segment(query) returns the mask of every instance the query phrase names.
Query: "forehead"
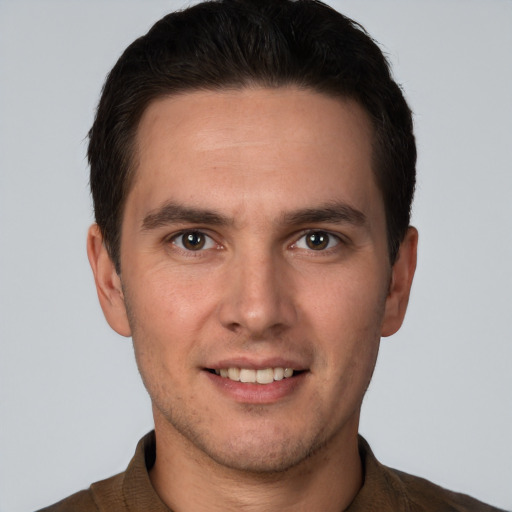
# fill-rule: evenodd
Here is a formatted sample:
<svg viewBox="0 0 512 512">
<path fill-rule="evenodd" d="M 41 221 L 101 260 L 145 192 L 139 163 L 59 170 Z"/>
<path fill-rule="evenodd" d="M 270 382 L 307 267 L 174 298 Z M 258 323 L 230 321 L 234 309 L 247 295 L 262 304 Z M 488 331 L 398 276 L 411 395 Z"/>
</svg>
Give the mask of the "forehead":
<svg viewBox="0 0 512 512">
<path fill-rule="evenodd" d="M 150 103 L 143 114 L 138 127 L 136 139 L 138 149 L 148 149 L 147 143 L 151 141 L 158 144 L 162 137 L 172 136 L 178 144 L 193 136 L 199 151 L 206 147 L 215 149 L 212 144 L 214 136 L 216 145 L 249 145 L 273 136 L 286 137 L 290 142 L 307 143 L 324 151 L 329 145 L 338 146 L 340 138 L 348 140 L 357 132 L 363 132 L 367 143 L 371 146 L 372 132 L 371 122 L 365 110 L 356 102 L 348 98 L 336 98 L 307 89 L 297 89 L 293 87 L 273 88 L 246 88 L 237 90 L 195 91 L 166 96 Z"/>
<path fill-rule="evenodd" d="M 234 197 L 254 204 L 267 202 L 286 209 L 314 201 L 328 202 L 341 200 L 366 202 L 376 193 L 372 167 L 372 125 L 366 113 L 355 101 L 334 98 L 315 92 L 293 88 L 261 89 L 228 91 L 197 91 L 158 99 L 149 105 L 141 118 L 136 137 L 137 164 L 134 185 L 128 197 L 136 195 L 141 208 L 154 206 L 167 200 L 182 200 L 215 206 L 236 206 Z"/>
</svg>

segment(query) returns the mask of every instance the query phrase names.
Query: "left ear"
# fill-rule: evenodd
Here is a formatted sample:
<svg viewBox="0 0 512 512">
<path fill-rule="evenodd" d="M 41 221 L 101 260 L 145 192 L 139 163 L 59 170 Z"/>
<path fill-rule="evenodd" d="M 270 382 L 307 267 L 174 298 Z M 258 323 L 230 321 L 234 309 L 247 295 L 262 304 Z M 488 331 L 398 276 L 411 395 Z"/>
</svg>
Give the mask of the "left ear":
<svg viewBox="0 0 512 512">
<path fill-rule="evenodd" d="M 413 227 L 409 227 L 405 237 L 400 246 L 397 258 L 392 268 L 391 280 L 388 294 L 386 302 L 384 318 L 381 330 L 381 336 L 385 337 L 390 336 L 398 331 L 401 326 L 404 319 L 407 307 L 412 283 L 416 267 L 417 257 L 418 231 Z"/>
</svg>

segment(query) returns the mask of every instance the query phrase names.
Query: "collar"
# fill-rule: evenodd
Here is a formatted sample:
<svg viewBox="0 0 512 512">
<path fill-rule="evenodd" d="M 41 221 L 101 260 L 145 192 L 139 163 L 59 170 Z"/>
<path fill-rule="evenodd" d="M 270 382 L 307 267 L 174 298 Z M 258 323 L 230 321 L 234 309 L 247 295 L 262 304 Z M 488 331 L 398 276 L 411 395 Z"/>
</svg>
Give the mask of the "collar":
<svg viewBox="0 0 512 512">
<path fill-rule="evenodd" d="M 111 512 L 150 510 L 154 512 L 172 512 L 161 500 L 155 491 L 150 480 L 149 471 L 153 466 L 156 458 L 156 443 L 154 430 L 142 438 L 139 442 L 133 457 L 125 472 L 118 475 L 109 480 L 93 484 L 94 500 L 101 510 L 107 510 Z M 358 441 L 359 451 L 363 466 L 364 476 L 364 483 L 351 504 L 345 512 L 366 512 L 374 510 L 381 512 L 406 512 L 410 510 L 409 501 L 402 481 L 394 471 L 380 464 L 373 454 L 367 442 L 360 435 Z M 114 501 L 119 504 L 119 508 L 111 506 Z"/>
</svg>

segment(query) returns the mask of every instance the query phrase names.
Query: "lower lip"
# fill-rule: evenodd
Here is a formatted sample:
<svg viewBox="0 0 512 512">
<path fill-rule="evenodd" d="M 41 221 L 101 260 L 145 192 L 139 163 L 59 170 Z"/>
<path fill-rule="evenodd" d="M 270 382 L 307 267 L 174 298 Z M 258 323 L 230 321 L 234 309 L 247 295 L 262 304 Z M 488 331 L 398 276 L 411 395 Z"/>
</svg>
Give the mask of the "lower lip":
<svg viewBox="0 0 512 512">
<path fill-rule="evenodd" d="M 269 384 L 244 383 L 236 381 L 204 371 L 210 382 L 214 385 L 224 394 L 238 402 L 249 404 L 270 404 L 276 402 L 292 395 L 304 382 L 307 372 L 303 372 L 295 376 L 289 378 L 285 378 L 279 381 L 275 381 Z"/>
</svg>

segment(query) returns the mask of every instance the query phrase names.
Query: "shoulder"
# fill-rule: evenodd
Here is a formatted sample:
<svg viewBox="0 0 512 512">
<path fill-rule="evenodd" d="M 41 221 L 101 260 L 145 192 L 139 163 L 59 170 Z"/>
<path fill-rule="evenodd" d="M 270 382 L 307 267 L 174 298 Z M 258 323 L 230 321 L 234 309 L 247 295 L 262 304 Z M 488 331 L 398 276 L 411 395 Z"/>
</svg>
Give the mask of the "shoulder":
<svg viewBox="0 0 512 512">
<path fill-rule="evenodd" d="M 482 502 L 465 494 L 454 492 L 433 483 L 423 478 L 408 474 L 398 470 L 384 467 L 388 473 L 388 477 L 396 481 L 397 485 L 403 491 L 405 499 L 408 501 L 411 512 L 431 512 L 435 511 L 458 512 L 503 512 L 496 508 Z"/>
<path fill-rule="evenodd" d="M 504 512 L 467 495 L 448 490 L 427 480 L 386 466 L 380 463 L 375 457 L 367 442 L 359 436 L 359 449 L 365 473 L 364 484 L 354 501 L 350 512 L 369 511 L 390 512 Z"/>
<path fill-rule="evenodd" d="M 83 490 L 68 497 L 54 504 L 39 510 L 38 512 L 65 512 L 69 511 L 78 512 L 95 512 L 99 511 L 92 497 L 90 490 Z"/>
<path fill-rule="evenodd" d="M 80 491 L 54 504 L 37 511 L 38 512 L 102 512 L 106 510 L 113 512 L 120 510 L 124 510 L 124 502 L 121 490 L 124 472 L 93 484 L 88 489 Z"/>
</svg>

